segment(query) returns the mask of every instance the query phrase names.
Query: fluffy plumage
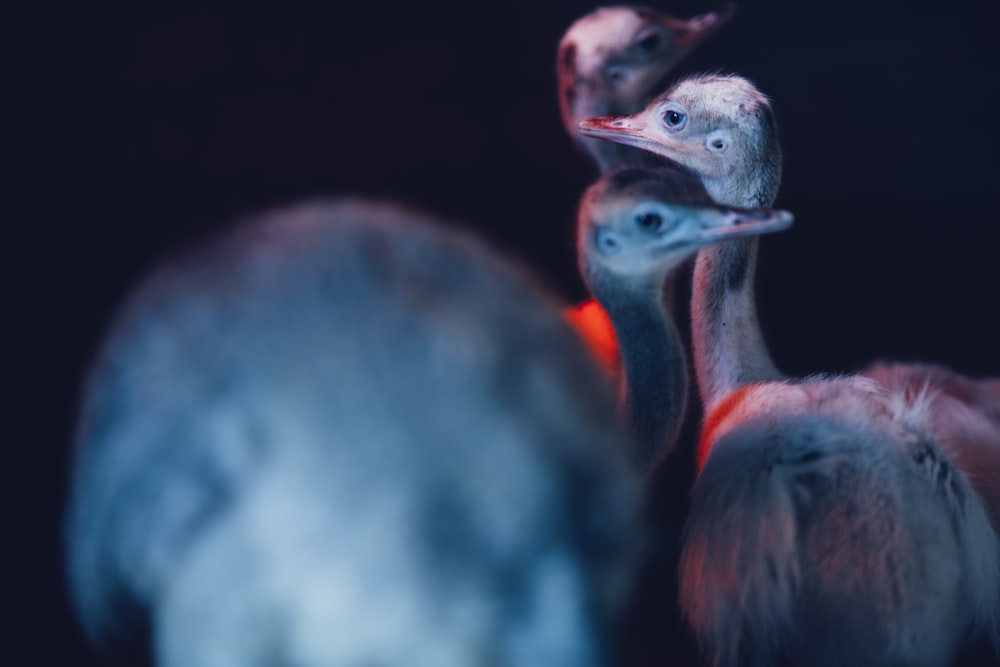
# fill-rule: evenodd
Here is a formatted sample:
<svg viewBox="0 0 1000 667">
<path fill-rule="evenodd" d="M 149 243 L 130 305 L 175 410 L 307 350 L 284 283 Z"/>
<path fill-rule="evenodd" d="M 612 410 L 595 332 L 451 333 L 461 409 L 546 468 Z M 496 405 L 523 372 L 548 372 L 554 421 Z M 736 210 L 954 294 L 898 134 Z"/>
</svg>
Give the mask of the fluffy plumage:
<svg viewBox="0 0 1000 667">
<path fill-rule="evenodd" d="M 883 363 L 867 367 L 862 374 L 880 383 L 894 393 L 907 396 L 920 395 L 927 404 L 926 410 L 930 426 L 950 458 L 966 474 L 974 488 L 983 500 L 995 530 L 1000 531 L 1000 379 L 974 379 L 938 365 L 922 363 Z"/>
</svg>

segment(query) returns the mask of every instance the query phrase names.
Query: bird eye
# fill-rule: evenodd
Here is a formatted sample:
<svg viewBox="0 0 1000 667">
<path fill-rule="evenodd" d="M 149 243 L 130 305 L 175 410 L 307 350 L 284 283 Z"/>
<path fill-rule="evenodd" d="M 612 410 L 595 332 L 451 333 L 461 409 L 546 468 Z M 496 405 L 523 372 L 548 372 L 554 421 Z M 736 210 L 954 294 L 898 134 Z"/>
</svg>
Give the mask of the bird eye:
<svg viewBox="0 0 1000 667">
<path fill-rule="evenodd" d="M 676 130 L 684 126 L 688 116 L 680 110 L 671 108 L 666 111 L 663 115 L 664 122 L 668 128 Z"/>
<path fill-rule="evenodd" d="M 607 73 L 608 77 L 612 84 L 621 84 L 626 79 L 627 73 L 625 69 L 621 67 L 609 67 Z"/>
<path fill-rule="evenodd" d="M 656 212 L 646 212 L 638 213 L 635 217 L 636 222 L 640 229 L 646 232 L 655 233 L 659 231 L 663 225 L 663 219 L 661 215 Z"/>
<path fill-rule="evenodd" d="M 640 53 L 648 54 L 654 52 L 660 47 L 662 40 L 661 35 L 652 29 L 639 35 L 635 43 L 637 48 Z"/>
</svg>

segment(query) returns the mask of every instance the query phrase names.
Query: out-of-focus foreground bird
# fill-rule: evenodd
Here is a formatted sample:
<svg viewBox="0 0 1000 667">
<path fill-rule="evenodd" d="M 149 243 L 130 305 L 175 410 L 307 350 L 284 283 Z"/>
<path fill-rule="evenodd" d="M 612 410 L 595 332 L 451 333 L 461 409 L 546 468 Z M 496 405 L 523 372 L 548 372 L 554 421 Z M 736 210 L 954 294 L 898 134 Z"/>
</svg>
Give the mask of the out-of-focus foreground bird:
<svg viewBox="0 0 1000 667">
<path fill-rule="evenodd" d="M 630 569 L 636 492 L 610 385 L 561 316 L 560 307 L 527 272 L 466 235 L 404 208 L 354 199 L 306 204 L 260 217 L 157 271 L 131 298 L 103 346 L 87 383 L 78 432 L 66 529 L 69 583 L 74 606 L 87 635 L 100 645 L 128 639 L 145 626 L 160 667 L 272 667 L 276 665 L 487 666 L 594 666 L 606 664 L 608 629 Z"/>
</svg>

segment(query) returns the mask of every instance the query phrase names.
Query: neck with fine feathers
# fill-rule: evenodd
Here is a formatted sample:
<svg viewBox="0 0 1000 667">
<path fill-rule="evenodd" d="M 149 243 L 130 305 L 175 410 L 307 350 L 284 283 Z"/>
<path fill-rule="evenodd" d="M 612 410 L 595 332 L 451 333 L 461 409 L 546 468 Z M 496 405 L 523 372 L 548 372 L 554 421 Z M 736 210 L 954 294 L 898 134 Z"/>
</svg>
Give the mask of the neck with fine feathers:
<svg viewBox="0 0 1000 667">
<path fill-rule="evenodd" d="M 693 345 L 697 380 L 704 409 L 708 413 L 731 392 L 748 383 L 779 379 L 783 377 L 774 364 L 764 342 L 757 314 L 754 286 L 759 239 L 755 236 L 703 247 L 696 258 L 691 307 Z M 751 133 L 757 139 L 747 142 L 749 157 L 731 172 L 720 178 L 702 177 L 702 182 L 712 198 L 720 204 L 745 208 L 772 207 L 777 197 L 782 173 L 782 157 L 773 116 L 765 108 L 757 131 Z"/>
<path fill-rule="evenodd" d="M 779 379 L 783 377 L 774 365 L 763 339 L 756 311 L 754 282 L 759 240 L 755 237 L 734 240 L 700 250 L 696 263 L 692 299 L 692 323 L 694 355 L 699 389 L 707 413 L 728 394 L 746 383 Z"/>
<path fill-rule="evenodd" d="M 597 281 L 591 285 L 593 293 L 610 318 L 618 341 L 623 373 L 621 397 L 621 409 L 627 420 L 637 448 L 635 459 L 643 469 L 648 469 L 673 447 L 685 408 L 687 385 L 686 359 L 676 328 L 664 300 L 664 282 L 644 290 L 614 289 L 604 281 Z"/>
</svg>

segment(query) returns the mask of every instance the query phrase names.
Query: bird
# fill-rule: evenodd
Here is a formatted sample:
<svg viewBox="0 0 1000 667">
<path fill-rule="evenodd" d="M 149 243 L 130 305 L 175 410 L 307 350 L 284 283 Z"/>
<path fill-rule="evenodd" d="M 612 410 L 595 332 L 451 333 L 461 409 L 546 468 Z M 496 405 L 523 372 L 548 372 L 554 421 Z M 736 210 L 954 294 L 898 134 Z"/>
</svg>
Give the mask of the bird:
<svg viewBox="0 0 1000 667">
<path fill-rule="evenodd" d="M 558 43 L 556 70 L 560 111 L 565 129 L 580 150 L 588 155 L 601 172 L 619 167 L 657 164 L 662 161 L 648 153 L 608 142 L 597 141 L 580 135 L 576 128 L 580 121 L 597 116 L 630 114 L 641 110 L 652 96 L 663 89 L 675 65 L 696 46 L 730 20 L 736 12 L 735 4 L 730 2 L 720 9 L 683 20 L 640 6 L 621 5 L 600 7 L 580 18 L 570 25 Z"/>
<path fill-rule="evenodd" d="M 601 173 L 624 166 L 659 166 L 663 160 L 651 153 L 618 144 L 587 138 L 577 131 L 578 122 L 595 116 L 633 113 L 641 110 L 652 96 L 662 90 L 678 62 L 735 15 L 736 5 L 731 2 L 718 9 L 684 20 L 642 6 L 622 5 L 600 7 L 578 19 L 566 31 L 558 44 L 556 68 L 559 108 L 565 129 L 579 150 L 590 158 Z M 620 380 L 621 370 L 614 330 L 606 314 L 592 298 L 564 309 L 566 318 L 587 342 L 593 354 L 610 377 Z M 674 286 L 667 284 L 664 289 L 668 299 L 673 299 Z"/>
<path fill-rule="evenodd" d="M 112 655 L 143 644 L 160 667 L 261 667 L 277 665 L 367 665 L 425 667 L 552 665 L 598 667 L 607 661 L 610 630 L 635 558 L 637 487 L 611 386 L 561 315 L 561 303 L 529 270 L 454 224 L 399 203 L 347 196 L 292 204 L 259 214 L 159 267 L 133 292 L 114 321 L 87 375 L 77 427 L 64 523 L 66 573 L 73 606 L 88 639 Z"/>
<path fill-rule="evenodd" d="M 877 381 L 892 392 L 928 391 L 927 410 L 935 432 L 951 459 L 966 473 L 977 493 L 985 501 L 995 529 L 1000 533 L 1000 378 L 973 379 L 936 364 L 880 361 L 860 370 L 859 374 Z M 665 92 L 640 113 L 626 117 L 605 117 L 581 122 L 581 131 L 661 153 L 671 146 L 670 155 L 682 150 L 703 171 L 706 187 L 717 201 L 730 205 L 767 206 L 774 202 L 780 182 L 780 152 L 759 142 L 737 147 L 722 128 L 712 135 L 704 133 L 704 150 L 700 154 L 691 139 L 697 132 L 685 138 L 687 117 L 683 104 L 684 86 L 678 85 L 675 92 Z M 745 159 L 748 168 L 729 173 L 722 165 L 729 164 L 731 169 Z M 777 133 L 771 116 L 770 125 L 761 134 Z M 613 351 L 605 345 L 604 358 L 613 358 Z M 759 181 L 768 173 L 773 175 L 768 185 Z M 762 359 L 759 344 L 752 356 Z M 755 133 L 749 132 L 744 135 L 753 143 Z M 740 183 L 738 177 L 753 181 Z M 732 150 L 738 150 L 738 156 L 733 158 Z M 746 101 L 737 103 L 752 108 Z M 756 314 L 748 312 L 756 323 Z"/>
<path fill-rule="evenodd" d="M 654 169 L 627 167 L 606 173 L 582 195 L 578 217 L 578 244 L 579 266 L 585 284 L 610 320 L 621 346 L 623 373 L 620 394 L 621 409 L 637 447 L 637 461 L 642 469 L 649 470 L 674 447 L 687 399 L 687 366 L 684 349 L 664 295 L 663 285 L 704 245 L 732 238 L 778 231 L 791 225 L 791 215 L 783 211 L 747 211 L 721 207 L 713 202 L 697 178 L 674 168 Z"/>
<path fill-rule="evenodd" d="M 683 536 L 678 573 L 681 609 L 714 665 L 764 664 L 821 665 L 947 665 L 967 633 L 986 632 L 997 646 L 1000 594 L 1000 545 L 981 501 L 960 469 L 948 458 L 929 421 L 926 401 L 906 392 L 893 392 L 861 375 L 786 377 L 776 369 L 763 339 L 755 311 L 753 287 L 758 239 L 751 236 L 701 248 L 696 259 L 692 308 L 695 366 L 700 395 L 706 412 L 698 449 L 698 470 Z M 781 173 L 781 148 L 770 100 L 745 78 L 734 75 L 697 75 L 678 82 L 637 115 L 583 121 L 583 132 L 656 151 L 697 175 L 715 202 L 745 207 L 770 206 L 777 196 Z"/>
</svg>

